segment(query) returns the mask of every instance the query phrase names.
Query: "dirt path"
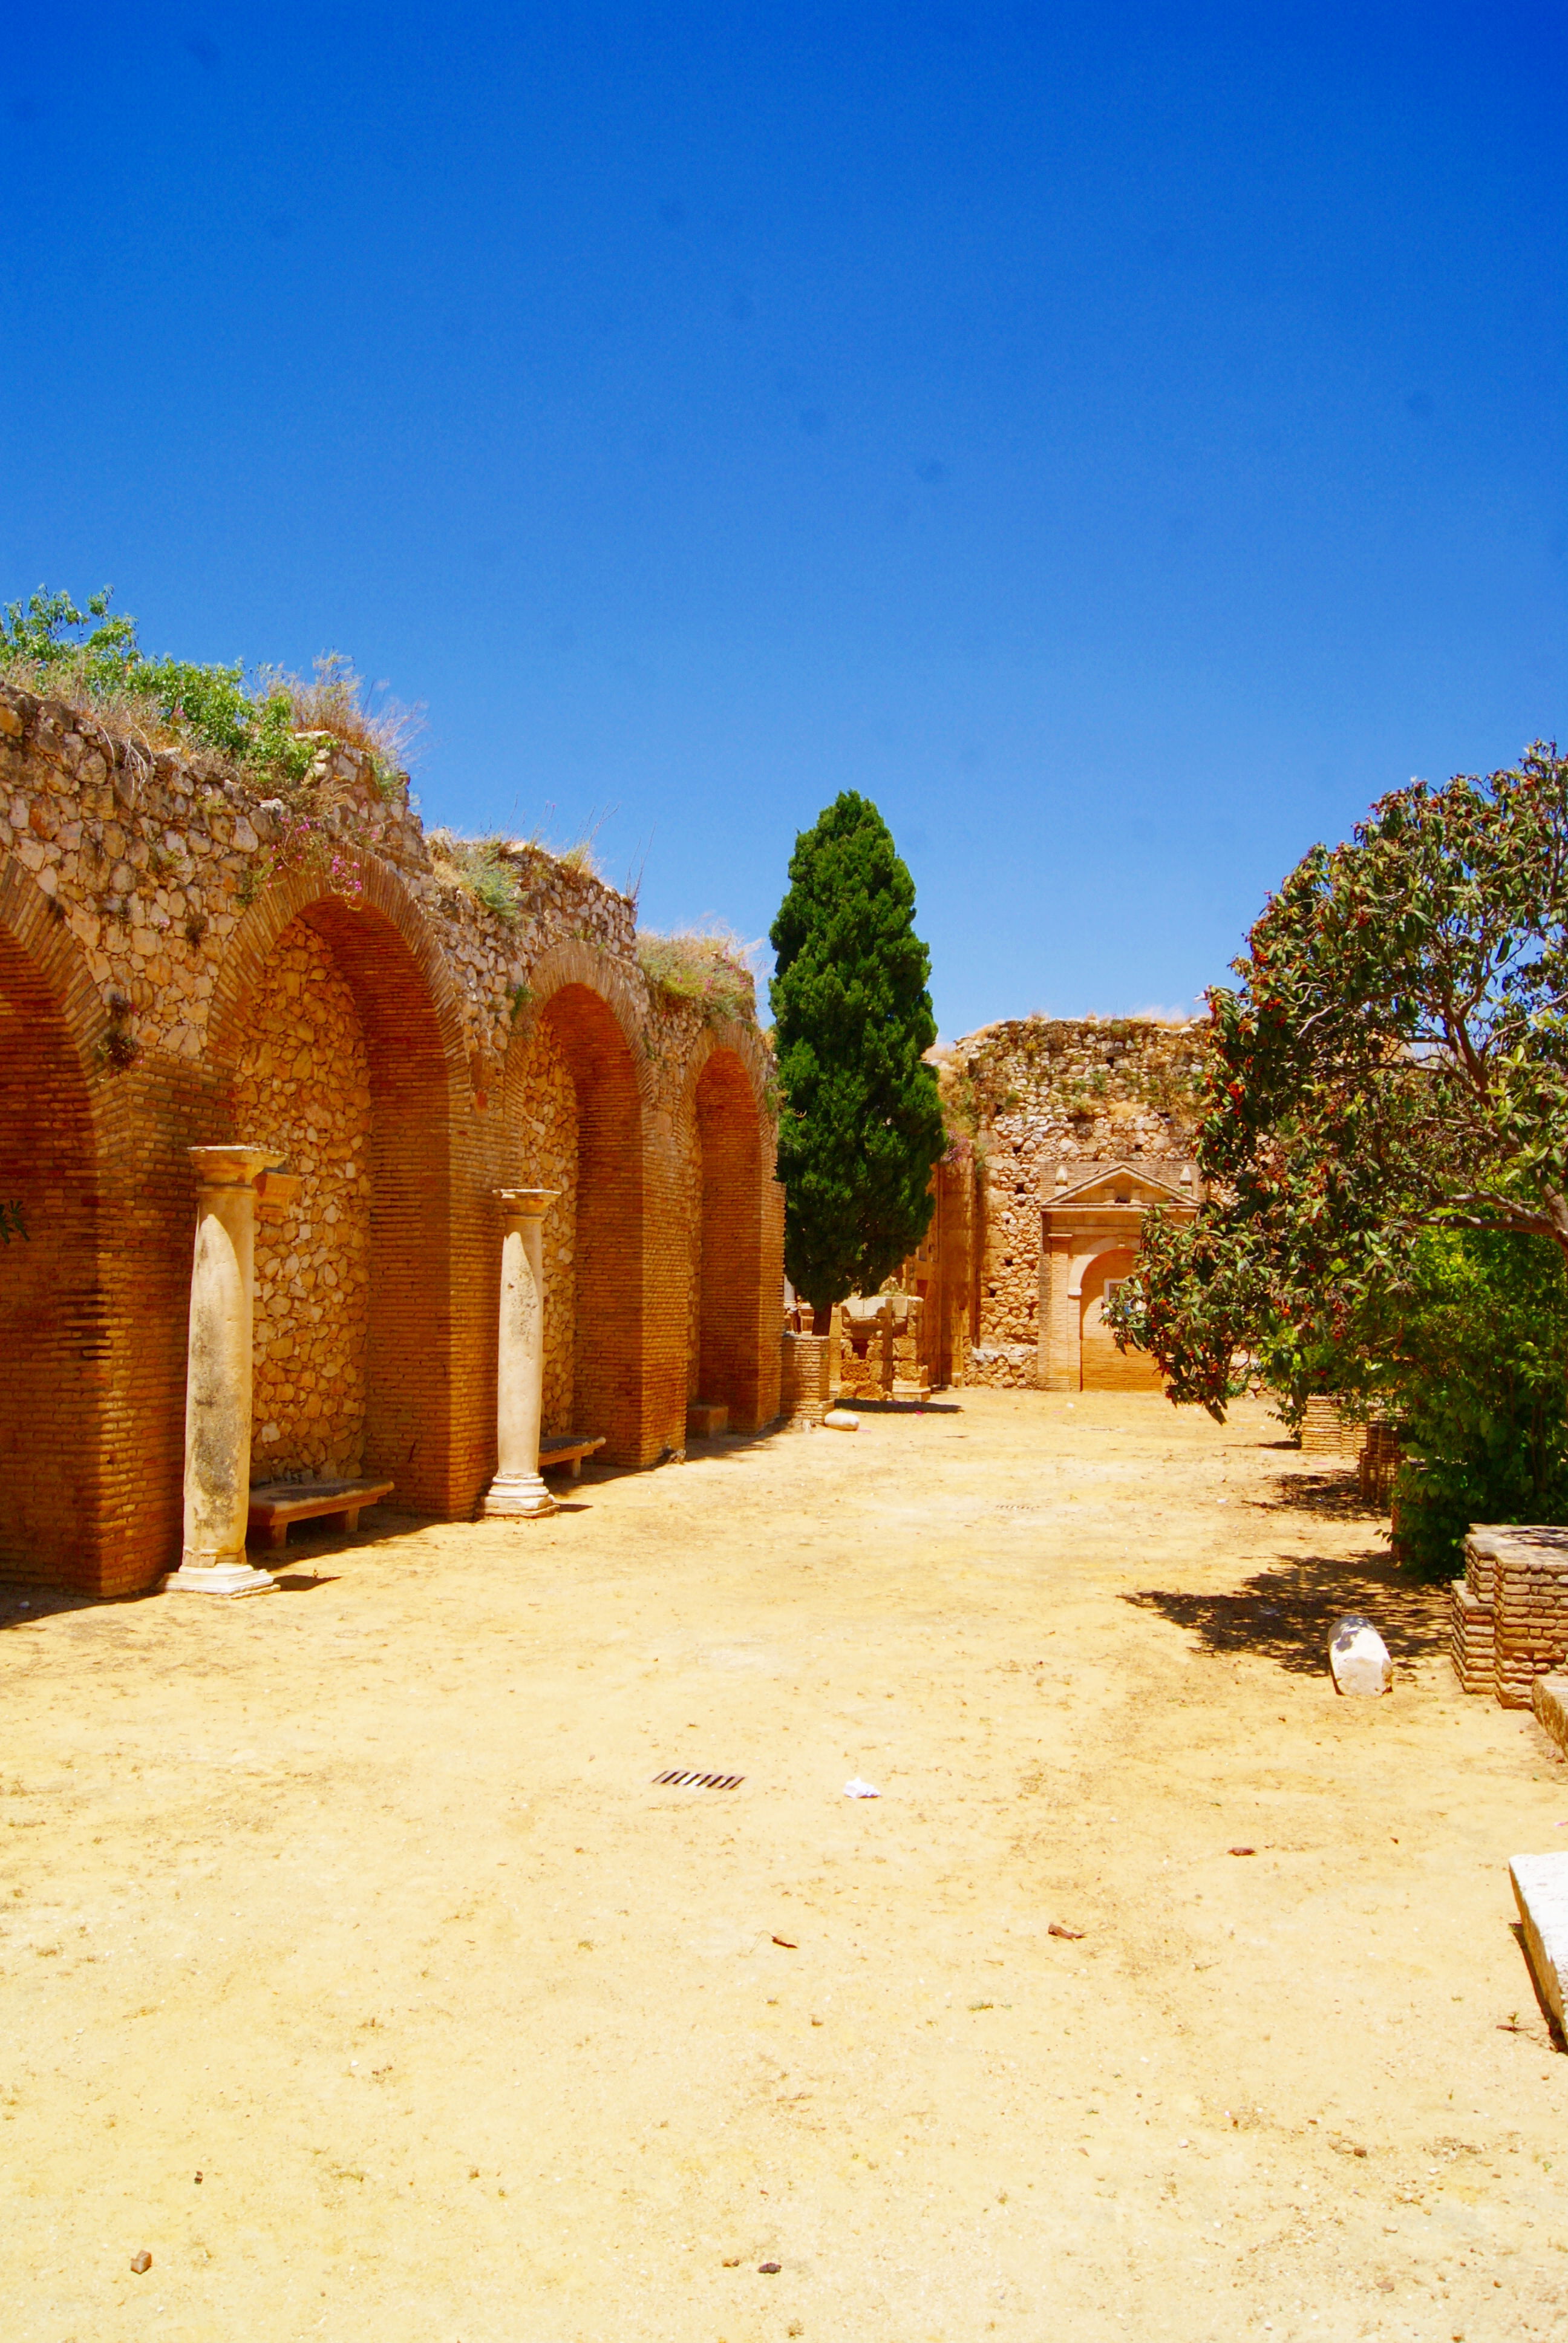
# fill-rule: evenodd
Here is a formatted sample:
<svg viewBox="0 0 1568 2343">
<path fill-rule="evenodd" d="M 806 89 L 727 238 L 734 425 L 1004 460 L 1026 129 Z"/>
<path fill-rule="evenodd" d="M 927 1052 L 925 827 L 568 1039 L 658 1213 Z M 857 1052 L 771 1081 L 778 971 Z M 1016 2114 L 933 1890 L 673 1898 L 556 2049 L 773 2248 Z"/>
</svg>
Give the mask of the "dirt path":
<svg viewBox="0 0 1568 2343">
<path fill-rule="evenodd" d="M 551 1523 L 425 1528 L 343 1549 L 306 1544 L 280 1596 L 230 1605 L 184 1597 L 43 1613 L 1 1593 L 0 2298 L 9 2342 L 659 2343 L 967 2343 L 970 2338 L 1516 2338 L 1568 2332 L 1568 2061 L 1553 2053 L 1512 1928 L 1506 1857 L 1568 1845 L 1568 1780 L 1531 1721 L 1461 1695 L 1442 1655 L 1439 1604 L 1400 1588 L 1342 1479 L 1282 1449 L 1261 1409 L 1222 1432 L 1155 1401 L 967 1393 L 921 1416 L 868 1417 L 859 1435 L 780 1438 L 593 1486 Z M 1352 1607 L 1375 1614 L 1402 1662 L 1392 1701 L 1336 1702 L 1322 1662 L 1331 1619 Z M 669 1765 L 742 1774 L 737 1791 L 654 1788 Z"/>
</svg>

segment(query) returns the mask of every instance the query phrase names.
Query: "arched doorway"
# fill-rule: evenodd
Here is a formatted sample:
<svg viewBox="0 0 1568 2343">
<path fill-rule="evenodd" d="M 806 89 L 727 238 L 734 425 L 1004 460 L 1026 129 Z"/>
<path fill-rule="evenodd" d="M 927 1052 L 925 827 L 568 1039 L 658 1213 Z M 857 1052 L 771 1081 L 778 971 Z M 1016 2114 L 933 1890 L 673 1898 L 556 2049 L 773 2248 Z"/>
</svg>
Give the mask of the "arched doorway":
<svg viewBox="0 0 1568 2343">
<path fill-rule="evenodd" d="M 542 1225 L 546 1296 L 542 1432 L 547 1438 L 578 1433 L 604 1437 L 606 1462 L 642 1463 L 643 1198 L 641 1106 L 635 1061 L 621 1026 L 603 997 L 584 982 L 568 982 L 552 992 L 518 1042 L 507 1081 L 508 1178 L 558 1192 Z"/>
<path fill-rule="evenodd" d="M 280 1152 L 299 1187 L 279 1210 L 264 1202 L 256 1232 L 252 1473 L 255 1478 L 387 1475 L 410 1507 L 441 1513 L 451 1507 L 448 1083 L 438 1020 L 420 964 L 393 920 L 362 904 L 330 896 L 310 903 L 280 930 L 254 978 L 232 1068 L 233 1118 L 236 1135 Z"/>
<path fill-rule="evenodd" d="M 1164 1388 L 1158 1370 L 1145 1353 L 1119 1351 L 1103 1313 L 1116 1282 L 1131 1273 L 1138 1258 L 1135 1248 L 1119 1248 L 1099 1254 L 1087 1264 L 1082 1274 L 1081 1304 L 1081 1388 L 1085 1390 L 1131 1391 L 1158 1391 Z"/>
<path fill-rule="evenodd" d="M 726 1405 L 731 1427 L 754 1430 L 761 1420 L 759 1341 L 759 1303 L 761 1283 L 761 1124 L 752 1084 L 741 1060 L 730 1050 L 717 1049 L 708 1057 L 696 1085 L 693 1121 L 699 1197 L 698 1256 L 694 1267 L 694 1333 L 689 1367 L 689 1399 Z"/>
<path fill-rule="evenodd" d="M 106 1327 L 99 1269 L 96 1147 L 85 1073 L 51 987 L 25 949 L 0 928 L 0 1569 L 9 1575 L 53 1584 L 97 1585 L 101 1556 L 100 1391 L 106 1352 Z"/>
</svg>

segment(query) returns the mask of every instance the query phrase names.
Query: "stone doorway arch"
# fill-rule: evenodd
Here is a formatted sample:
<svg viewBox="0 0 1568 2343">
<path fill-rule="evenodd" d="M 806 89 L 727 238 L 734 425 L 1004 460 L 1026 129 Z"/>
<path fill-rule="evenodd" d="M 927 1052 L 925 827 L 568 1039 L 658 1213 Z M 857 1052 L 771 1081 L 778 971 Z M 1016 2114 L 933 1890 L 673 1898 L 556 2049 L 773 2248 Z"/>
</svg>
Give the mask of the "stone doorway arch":
<svg viewBox="0 0 1568 2343">
<path fill-rule="evenodd" d="M 1102 1315 L 1113 1285 L 1132 1272 L 1138 1258 L 1137 1247 L 1123 1245 L 1100 1252 L 1082 1266 L 1080 1302 L 1081 1388 L 1086 1391 L 1159 1391 L 1164 1387 L 1157 1367 L 1143 1353 L 1120 1351 Z"/>
</svg>

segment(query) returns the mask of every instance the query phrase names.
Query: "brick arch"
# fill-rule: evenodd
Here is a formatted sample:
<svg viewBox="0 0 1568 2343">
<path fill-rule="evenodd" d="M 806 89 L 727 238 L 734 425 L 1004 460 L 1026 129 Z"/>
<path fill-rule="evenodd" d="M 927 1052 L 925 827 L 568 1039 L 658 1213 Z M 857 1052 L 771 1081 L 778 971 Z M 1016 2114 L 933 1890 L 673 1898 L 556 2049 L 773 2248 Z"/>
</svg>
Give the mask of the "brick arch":
<svg viewBox="0 0 1568 2343">
<path fill-rule="evenodd" d="M 528 971 L 526 1006 L 518 1017 L 508 1057 L 508 1070 L 517 1062 L 514 1053 L 526 1043 L 536 1024 L 559 993 L 578 987 L 596 996 L 618 1026 L 630 1059 L 642 1107 L 651 1111 L 656 1103 L 655 1077 L 647 1045 L 648 1021 L 645 1004 L 626 975 L 604 954 L 577 940 L 567 940 L 553 946 Z"/>
<path fill-rule="evenodd" d="M 770 1129 L 775 1118 L 774 1091 L 774 1061 L 769 1049 L 756 1028 L 738 1021 L 719 1020 L 705 1026 L 688 1063 L 682 1091 L 680 1111 L 684 1119 L 692 1113 L 697 1089 L 709 1062 L 715 1053 L 724 1051 L 735 1058 L 744 1071 L 761 1125 Z"/>
<path fill-rule="evenodd" d="M 232 1067 L 243 1044 L 245 1008 L 283 930 L 313 907 L 321 906 L 347 935 L 348 920 L 362 920 L 367 936 L 393 930 L 417 970 L 452 1081 L 468 1079 L 469 1052 L 458 993 L 441 950 L 415 898 L 396 872 L 374 855 L 360 859 L 361 892 L 352 898 L 332 889 L 319 874 L 305 870 L 278 873 L 243 917 L 227 944 L 216 978 L 208 1025 L 208 1054 L 217 1067 Z"/>
<path fill-rule="evenodd" d="M 49 993 L 56 1014 L 85 1075 L 109 1031 L 110 1020 L 106 1002 L 94 981 L 82 944 L 43 889 L 19 861 L 10 857 L 0 872 L 0 927 L 24 953 Z"/>
<path fill-rule="evenodd" d="M 0 879 L 0 1570 L 31 1580 L 96 1588 L 103 1563 L 105 1508 L 103 1397 L 108 1366 L 109 1315 L 103 1281 L 99 1151 L 89 1052 L 109 1023 L 78 943 L 32 879 L 13 862 Z"/>
<path fill-rule="evenodd" d="M 210 1057 L 232 1087 L 255 1005 L 266 994 L 273 952 L 297 921 L 325 943 L 353 996 L 369 1065 L 369 1286 L 365 1304 L 363 1472 L 395 1480 L 400 1498 L 417 1510 L 445 1513 L 463 1505 L 453 1486 L 453 1128 L 455 1109 L 468 1093 L 462 1027 L 450 979 L 413 900 L 390 871 L 367 863 L 363 893 L 345 898 L 295 872 L 276 883 L 235 933 L 220 977 L 209 1044 Z M 327 1064 L 316 1071 L 324 1090 L 335 1078 Z"/>
<path fill-rule="evenodd" d="M 679 1111 L 699 1171 L 690 1396 L 725 1404 L 732 1427 L 753 1431 L 770 1419 L 776 1408 L 781 1271 L 778 1252 L 772 1152 L 771 1058 L 755 1028 L 727 1020 L 705 1029 L 686 1073 Z"/>
<path fill-rule="evenodd" d="M 606 1462 L 642 1463 L 644 1444 L 644 1302 L 645 1222 L 644 1141 L 647 1063 L 635 998 L 597 953 L 570 943 L 558 947 L 532 973 L 529 1005 L 508 1046 L 504 1089 L 504 1121 L 510 1133 L 535 1041 L 546 1035 L 568 1071 L 576 1103 L 576 1158 L 571 1174 L 573 1313 L 571 1363 L 573 1429 L 606 1438 Z M 532 1167 L 522 1159 L 508 1167 L 508 1178 L 528 1180 Z"/>
</svg>

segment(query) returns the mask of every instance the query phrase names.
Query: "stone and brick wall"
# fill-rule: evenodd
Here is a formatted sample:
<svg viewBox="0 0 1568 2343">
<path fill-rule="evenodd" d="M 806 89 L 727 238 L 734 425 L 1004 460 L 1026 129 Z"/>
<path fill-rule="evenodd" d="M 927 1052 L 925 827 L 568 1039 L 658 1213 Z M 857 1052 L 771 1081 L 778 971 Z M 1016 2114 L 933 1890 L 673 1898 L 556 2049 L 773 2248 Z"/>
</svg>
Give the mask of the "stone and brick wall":
<svg viewBox="0 0 1568 2343">
<path fill-rule="evenodd" d="M 301 1185 L 276 1220 L 264 1213 L 256 1231 L 253 1457 L 257 1477 L 346 1477 L 358 1474 L 363 1457 L 371 1241 L 371 1091 L 367 1046 L 352 989 L 322 935 L 297 920 L 274 948 L 234 1082 L 235 1121 L 248 1140 L 276 1150 Z"/>
<path fill-rule="evenodd" d="M 567 1436 L 575 1427 L 574 1332 L 576 1311 L 576 1237 L 578 1130 L 577 1095 L 567 1057 L 551 1027 L 541 1022 L 519 1067 L 518 1079 L 508 1091 L 508 1138 L 530 1170 L 530 1183 L 557 1192 L 542 1223 L 541 1242 L 545 1284 L 542 1432 L 547 1436 Z"/>
<path fill-rule="evenodd" d="M 939 1067 L 955 1146 L 943 1171 L 932 1261 L 906 1263 L 905 1283 L 925 1273 L 926 1288 L 944 1297 L 930 1336 L 933 1378 L 1015 1387 L 1033 1386 L 1040 1378 L 1043 1214 L 1063 1192 L 1078 1190 L 1100 1169 L 1121 1164 L 1179 1198 L 1198 1199 L 1192 1157 L 1199 1118 L 1195 1085 L 1202 1051 L 1202 1028 L 1146 1020 L 1065 1021 L 1031 1018 L 990 1026 L 955 1043 Z M 1139 1386 L 1152 1380 L 1141 1361 L 1126 1362 L 1106 1338 L 1093 1354 L 1108 1378 Z M 1098 1322 L 1091 1292 L 1087 1307 L 1091 1351 Z M 1105 1274 L 1122 1274 L 1131 1254 L 1113 1261 Z"/>
<path fill-rule="evenodd" d="M 1553 1674 L 1568 1658 L 1568 1529 L 1553 1525 L 1476 1525 L 1466 1534 L 1464 1578 L 1453 1584 L 1451 1617 L 1451 1649 L 1456 1671 L 1466 1692 L 1493 1693 L 1504 1707 L 1530 1708 L 1537 1679 Z"/>
<path fill-rule="evenodd" d="M 484 904 L 429 843 L 402 789 L 386 796 L 359 752 L 323 739 L 307 816 L 213 760 L 159 751 L 69 707 L 0 687 L 0 1330 L 12 1372 L 0 1383 L 0 1571 L 119 1594 L 147 1584 L 177 1558 L 195 1146 L 240 1140 L 275 1147 L 300 1184 L 279 1219 L 264 1212 L 257 1232 L 255 1475 L 385 1473 L 415 1507 L 467 1515 L 493 1473 L 500 1187 L 548 1184 L 563 1192 L 547 1222 L 547 1428 L 605 1433 L 612 1461 L 639 1465 L 680 1450 L 693 1383 L 719 1381 L 735 1423 L 766 1423 L 779 1409 L 781 1224 L 769 1052 L 749 1017 L 714 1026 L 696 1006 L 655 994 L 638 966 L 632 901 L 529 842 L 504 850 L 518 899 L 512 919 Z"/>
</svg>

